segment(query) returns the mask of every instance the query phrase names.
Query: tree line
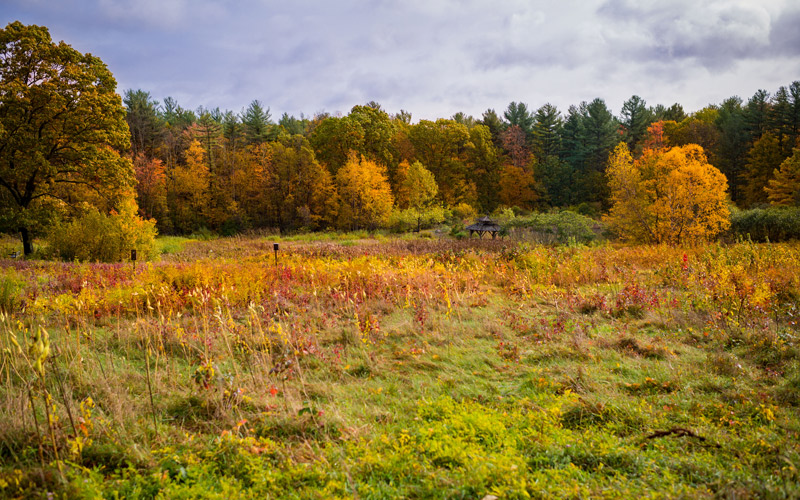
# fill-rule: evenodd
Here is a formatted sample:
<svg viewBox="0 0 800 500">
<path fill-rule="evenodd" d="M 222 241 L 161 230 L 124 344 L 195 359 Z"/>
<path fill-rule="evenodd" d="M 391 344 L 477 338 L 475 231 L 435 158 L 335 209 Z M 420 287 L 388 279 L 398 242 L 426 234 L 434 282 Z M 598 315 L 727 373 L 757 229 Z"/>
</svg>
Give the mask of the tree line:
<svg viewBox="0 0 800 500">
<path fill-rule="evenodd" d="M 106 252 L 115 255 L 140 240 L 152 240 L 154 223 L 162 234 L 188 234 L 205 228 L 228 235 L 248 229 L 313 230 L 420 226 L 443 221 L 449 212 L 459 220 L 505 207 L 520 212 L 568 207 L 592 215 L 615 212 L 617 227 L 630 226 L 632 214 L 648 227 L 649 241 L 664 241 L 664 226 L 695 234 L 699 230 L 667 218 L 680 208 L 686 221 L 700 213 L 693 202 L 699 185 L 712 185 L 724 194 L 711 203 L 723 218 L 728 211 L 725 196 L 739 208 L 800 203 L 800 154 L 797 149 L 800 117 L 800 81 L 778 88 L 773 95 L 761 89 L 745 102 L 736 96 L 687 115 L 680 104 L 650 106 L 637 95 L 625 101 L 617 117 L 601 98 L 571 106 L 564 112 L 549 103 L 532 110 L 523 102 L 512 102 L 500 113 L 488 108 L 479 119 L 459 112 L 449 118 L 413 122 L 407 110 L 390 114 L 375 102 L 354 106 L 347 115 L 282 116 L 275 122 L 268 107 L 256 100 L 238 113 L 214 108 L 184 109 L 171 97 L 158 102 L 145 90 L 128 90 L 120 97 L 112 74 L 99 58 L 79 52 L 63 42 L 53 43 L 46 28 L 13 22 L 0 31 L 0 231 L 21 235 L 25 255 L 31 254 L 34 235 L 73 234 L 61 247 L 79 245 L 94 233 L 100 246 L 113 233 L 126 242 Z M 726 226 L 714 217 L 708 219 L 712 233 Z M 681 179 L 688 184 L 676 192 L 668 178 Z"/>
<path fill-rule="evenodd" d="M 610 154 L 621 141 L 635 157 L 643 153 L 651 126 L 659 123 L 662 146 L 673 147 L 697 144 L 728 180 L 730 201 L 743 208 L 768 204 L 770 182 L 787 193 L 772 203 L 797 204 L 798 174 L 779 169 L 797 146 L 800 123 L 800 81 L 771 93 L 761 89 L 745 102 L 737 96 L 687 115 L 681 104 L 648 106 L 638 95 L 626 100 L 616 116 L 601 98 L 569 107 L 564 114 L 550 103 L 533 110 L 523 102 L 511 102 L 501 114 L 490 108 L 477 118 L 458 113 L 446 119 L 412 121 L 407 111 L 390 114 L 375 102 L 355 106 L 344 117 L 321 113 L 313 117 L 283 115 L 275 122 L 268 109 L 257 99 L 239 113 L 205 108 L 185 110 L 171 97 L 158 102 L 145 90 L 127 90 L 124 95 L 141 214 L 157 220 L 161 233 L 185 233 L 205 228 L 228 233 L 250 228 L 276 227 L 283 230 L 368 227 L 385 226 L 392 210 L 424 209 L 433 205 L 487 213 L 503 206 L 528 211 L 568 207 L 595 214 L 611 208 L 606 170 Z M 435 192 L 419 203 L 418 176 L 430 174 L 435 181 Z M 409 171 L 418 179 L 408 180 Z"/>
</svg>

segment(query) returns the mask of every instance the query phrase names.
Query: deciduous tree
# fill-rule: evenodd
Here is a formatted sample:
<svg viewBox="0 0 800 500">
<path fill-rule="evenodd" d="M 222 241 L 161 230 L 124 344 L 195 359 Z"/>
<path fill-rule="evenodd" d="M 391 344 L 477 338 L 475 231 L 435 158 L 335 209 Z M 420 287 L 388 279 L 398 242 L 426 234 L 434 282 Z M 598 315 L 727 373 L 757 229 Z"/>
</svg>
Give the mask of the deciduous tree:
<svg viewBox="0 0 800 500">
<path fill-rule="evenodd" d="M 522 168 L 512 164 L 508 164 L 503 167 L 500 175 L 499 192 L 500 199 L 503 204 L 508 207 L 518 207 L 526 209 L 532 209 L 534 203 L 538 198 L 537 187 L 533 176 L 533 172 L 529 169 Z"/>
<path fill-rule="evenodd" d="M 784 158 L 778 140 L 771 132 L 767 132 L 758 139 L 747 155 L 746 171 L 745 202 L 748 206 L 767 202 L 768 198 L 765 189 L 775 170 L 779 168 Z"/>
<path fill-rule="evenodd" d="M 165 233 L 170 231 L 167 204 L 167 178 L 165 169 L 162 160 L 155 158 L 148 158 L 144 153 L 140 153 L 134 160 L 135 175 L 137 180 L 136 189 L 140 213 L 146 219 L 154 219 L 158 221 L 160 230 Z"/>
<path fill-rule="evenodd" d="M 795 148 L 792 156 L 784 160 L 781 164 L 780 168 L 774 171 L 774 177 L 768 181 L 768 185 L 764 188 L 770 204 L 777 206 L 796 206 L 800 205 L 800 148 Z"/>
<path fill-rule="evenodd" d="M 14 22 L 0 32 L 0 187 L 7 201 L 0 215 L 0 223 L 6 230 L 20 231 L 26 256 L 32 252 L 32 231 L 41 221 L 41 206 L 55 200 L 67 203 L 76 202 L 76 186 L 95 192 L 102 198 L 120 197 L 133 184 L 133 170 L 131 162 L 119 153 L 130 148 L 130 136 L 121 100 L 116 91 L 116 83 L 110 71 L 100 59 L 89 54 L 82 54 L 63 42 L 53 43 L 47 28 Z"/>
<path fill-rule="evenodd" d="M 726 202 L 727 182 L 724 175 L 708 163 L 702 148 L 696 145 L 689 145 L 662 150 L 645 150 L 642 157 L 634 161 L 626 144 L 621 142 L 610 156 L 607 170 L 612 206 L 606 220 L 624 239 L 649 243 L 675 243 L 704 241 L 714 237 L 729 226 L 729 213 Z"/>
<path fill-rule="evenodd" d="M 364 228 L 374 229 L 378 227 L 385 226 L 389 219 L 394 201 L 386 175 L 386 169 L 375 162 L 352 154 L 345 165 L 339 171 L 336 177 L 341 204 L 339 216 L 340 220 L 340 227 L 353 229 Z"/>
<path fill-rule="evenodd" d="M 185 153 L 185 163 L 174 168 L 170 192 L 170 210 L 175 228 L 181 232 L 187 233 L 198 229 L 206 223 L 206 217 L 208 209 L 209 171 L 205 158 L 205 151 L 199 141 L 194 139 Z"/>
</svg>

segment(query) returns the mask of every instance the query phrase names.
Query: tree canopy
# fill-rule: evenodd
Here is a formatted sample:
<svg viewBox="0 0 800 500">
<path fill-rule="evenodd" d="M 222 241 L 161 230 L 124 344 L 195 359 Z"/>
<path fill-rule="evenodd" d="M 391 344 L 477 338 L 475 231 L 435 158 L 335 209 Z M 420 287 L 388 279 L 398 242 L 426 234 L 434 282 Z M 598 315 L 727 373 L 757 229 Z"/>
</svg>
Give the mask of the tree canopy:
<svg viewBox="0 0 800 500">
<path fill-rule="evenodd" d="M 120 96 L 116 92 L 116 82 L 105 64 L 97 57 L 79 52 L 63 42 L 53 43 L 47 28 L 14 22 L 0 32 L 0 196 L 2 200 L 0 222 L 5 230 L 21 232 L 25 255 L 32 252 L 32 233 L 42 225 L 47 214 L 52 214 L 53 209 L 83 201 L 90 201 L 94 204 L 110 204 L 134 184 L 131 160 L 119 153 L 131 147 L 131 139 Z"/>
<path fill-rule="evenodd" d="M 610 212 L 606 219 L 621 237 L 628 240 L 651 243 L 673 243 L 703 241 L 714 237 L 729 226 L 729 212 L 726 202 L 727 179 L 719 170 L 709 164 L 701 147 L 692 145 L 645 151 L 639 159 L 634 160 L 626 143 L 620 142 L 610 156 L 607 173 L 612 205 Z"/>
</svg>

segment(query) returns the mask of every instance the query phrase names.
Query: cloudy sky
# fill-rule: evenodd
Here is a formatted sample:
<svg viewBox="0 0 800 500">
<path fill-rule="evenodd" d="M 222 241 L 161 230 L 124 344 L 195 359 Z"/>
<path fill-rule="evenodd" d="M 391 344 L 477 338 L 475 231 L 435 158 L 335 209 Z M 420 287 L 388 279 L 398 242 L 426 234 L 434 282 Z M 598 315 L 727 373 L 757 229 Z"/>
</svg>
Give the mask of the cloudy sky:
<svg viewBox="0 0 800 500">
<path fill-rule="evenodd" d="M 414 120 L 448 117 L 459 111 L 479 117 L 488 107 L 502 112 L 511 101 L 526 102 L 532 110 L 550 101 L 564 111 L 571 105 L 600 96 L 617 115 L 624 101 L 636 93 L 650 105 L 680 103 L 690 112 L 737 94 L 745 100 L 761 87 L 771 92 L 800 78 L 800 0 L 293 0 L 0 0 L 0 19 L 47 26 L 55 40 L 63 40 L 83 52 L 91 52 L 105 61 L 118 80 L 120 94 L 127 88 L 148 90 L 156 100 L 172 95 L 184 108 L 211 107 L 240 111 L 257 98 L 278 117 L 283 113 L 312 115 L 321 111 L 347 113 L 353 105 L 377 100 L 388 112 L 411 111 Z"/>
</svg>

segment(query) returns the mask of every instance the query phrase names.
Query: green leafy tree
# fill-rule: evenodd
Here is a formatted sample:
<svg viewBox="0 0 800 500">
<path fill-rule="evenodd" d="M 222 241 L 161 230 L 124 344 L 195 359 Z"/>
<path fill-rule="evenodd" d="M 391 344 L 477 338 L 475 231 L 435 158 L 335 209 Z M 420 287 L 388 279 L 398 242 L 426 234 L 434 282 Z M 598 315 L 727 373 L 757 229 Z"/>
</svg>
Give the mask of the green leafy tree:
<svg viewBox="0 0 800 500">
<path fill-rule="evenodd" d="M 310 135 L 309 140 L 318 161 L 327 167 L 331 174 L 335 176 L 338 171 L 347 161 L 351 151 L 362 151 L 365 143 L 365 131 L 361 124 L 353 117 L 347 116 L 345 117 L 325 117 L 316 125 Z"/>
<path fill-rule="evenodd" d="M 99 58 L 78 52 L 64 42 L 54 43 L 47 28 L 14 22 L 0 32 L 0 172 L 0 187 L 4 200 L 0 222 L 6 230 L 20 231 L 22 237 L 24 252 L 28 256 L 32 251 L 32 230 L 42 225 L 42 206 L 55 200 L 68 204 L 77 202 L 81 191 L 91 192 L 100 200 L 110 200 L 119 196 L 134 184 L 132 163 L 119 153 L 130 148 L 130 136 L 120 96 L 116 92 L 116 82 L 107 67 Z"/>
<path fill-rule="evenodd" d="M 564 147 L 564 160 L 569 163 L 575 174 L 574 180 L 575 202 L 600 202 L 606 199 L 606 180 L 603 174 L 609 153 L 618 139 L 618 123 L 602 99 L 597 98 L 590 103 L 583 102 L 578 106 L 571 106 L 562 129 L 562 140 Z"/>
<path fill-rule="evenodd" d="M 474 186 L 477 197 L 477 205 L 481 207 L 484 212 L 491 212 L 496 208 L 499 202 L 499 197 L 496 187 L 499 180 L 501 165 L 500 157 L 488 127 L 482 124 L 476 124 L 469 131 L 469 142 L 465 154 L 467 166 L 467 180 L 470 187 Z"/>
<path fill-rule="evenodd" d="M 290 135 L 305 135 L 308 126 L 309 120 L 307 119 L 301 114 L 299 119 L 294 116 L 291 116 L 287 113 L 283 113 L 278 123 L 279 126 L 282 127 L 285 132 Z"/>
<path fill-rule="evenodd" d="M 414 161 L 403 173 L 403 178 L 401 182 L 401 192 L 406 198 L 401 206 L 399 198 L 398 201 L 398 206 L 403 209 L 408 209 L 416 218 L 417 228 L 419 231 L 422 218 L 426 210 L 429 209 L 434 202 L 438 193 L 438 187 L 435 179 L 432 173 L 423 166 L 419 161 Z"/>
<path fill-rule="evenodd" d="M 470 115 L 467 115 L 463 112 L 457 112 L 450 118 L 455 122 L 459 123 L 471 128 L 477 123 L 474 117 Z"/>
<path fill-rule="evenodd" d="M 790 116 L 789 120 L 791 125 L 791 143 L 800 146 L 800 81 L 795 81 L 789 86 L 790 102 L 790 110 L 789 112 Z"/>
<path fill-rule="evenodd" d="M 542 201 L 554 207 L 562 207 L 570 205 L 574 203 L 573 196 L 573 182 L 574 172 L 570 164 L 560 159 L 559 157 L 550 155 L 537 162 L 534 167 L 534 176 L 539 182 L 544 193 Z"/>
<path fill-rule="evenodd" d="M 387 166 L 390 177 L 396 165 L 391 143 L 395 132 L 393 123 L 390 117 L 377 103 L 371 102 L 364 106 L 354 106 L 349 114 L 349 118 L 355 121 L 363 131 L 363 141 L 360 148 L 354 149 L 356 153 L 383 165 Z"/>
<path fill-rule="evenodd" d="M 710 163 L 716 165 L 716 153 L 720 138 L 720 132 L 715 124 L 719 115 L 719 109 L 715 106 L 707 106 L 678 123 L 665 122 L 664 131 L 668 138 L 671 146 L 678 146 L 696 144 L 702 147 Z"/>
<path fill-rule="evenodd" d="M 439 189 L 439 196 L 444 203 L 451 206 L 461 202 L 474 204 L 477 196 L 475 184 L 469 180 L 468 151 L 475 148 L 470 139 L 470 131 L 463 125 L 451 120 L 440 119 L 435 122 L 423 120 L 409 128 L 409 139 L 413 146 L 417 159 L 425 165 L 435 176 Z"/>
</svg>

